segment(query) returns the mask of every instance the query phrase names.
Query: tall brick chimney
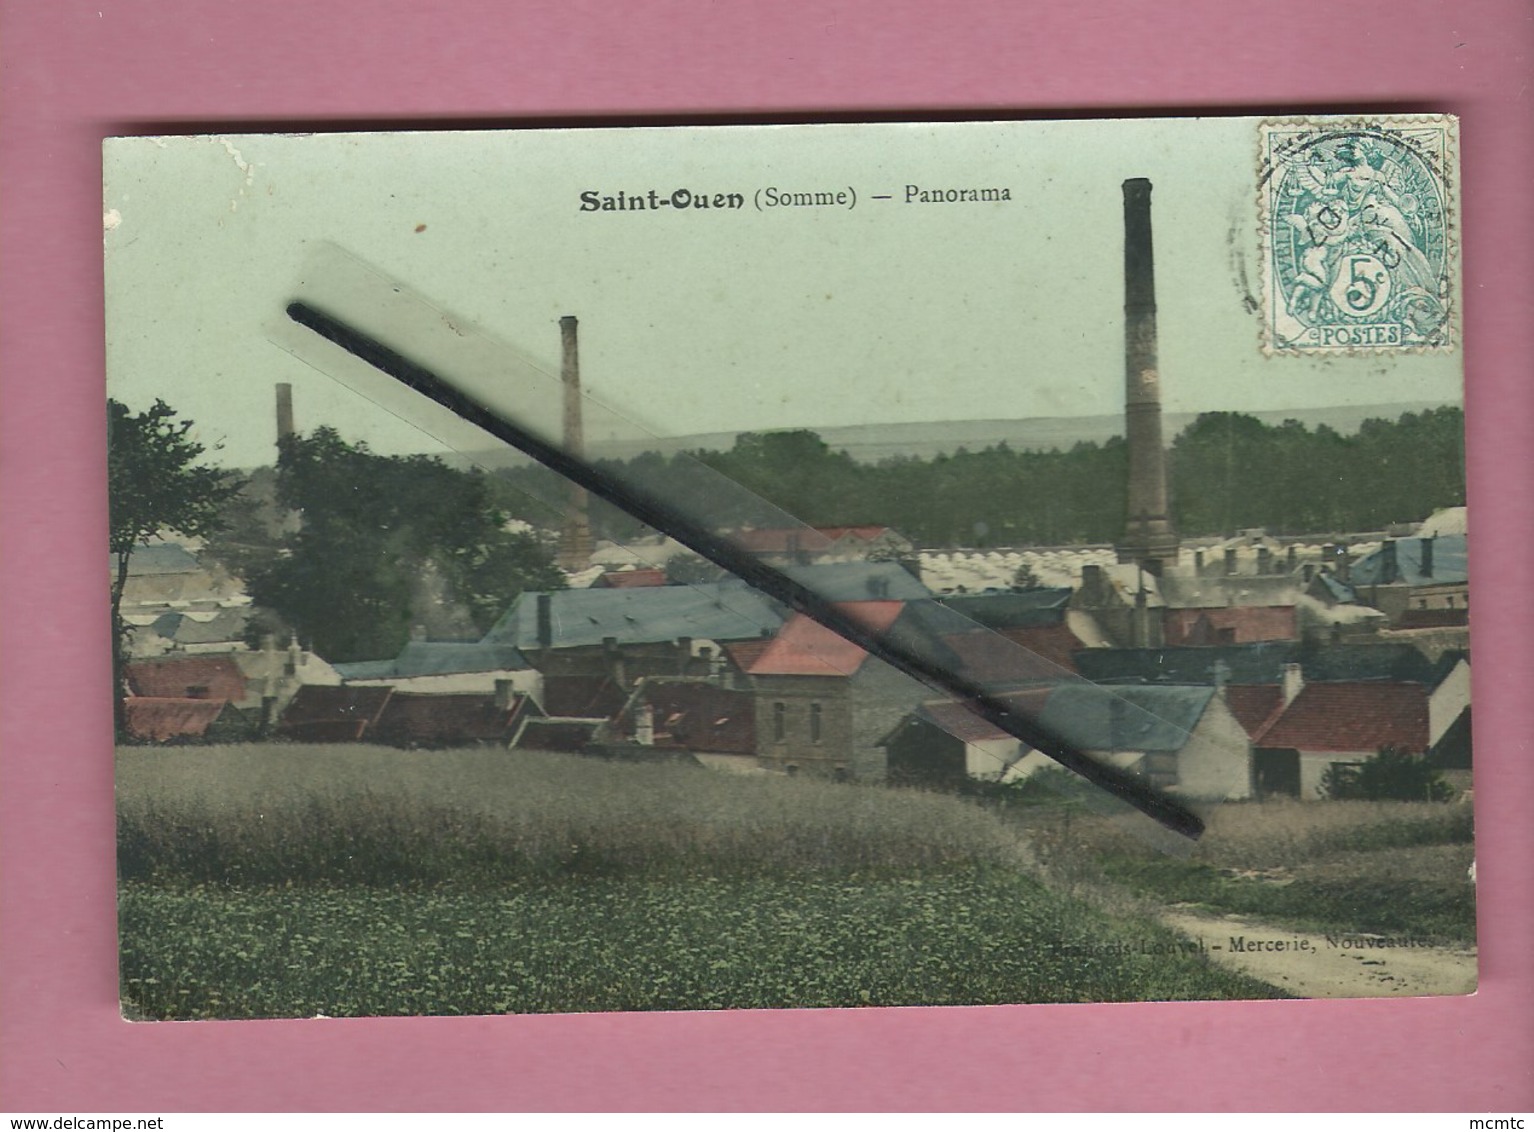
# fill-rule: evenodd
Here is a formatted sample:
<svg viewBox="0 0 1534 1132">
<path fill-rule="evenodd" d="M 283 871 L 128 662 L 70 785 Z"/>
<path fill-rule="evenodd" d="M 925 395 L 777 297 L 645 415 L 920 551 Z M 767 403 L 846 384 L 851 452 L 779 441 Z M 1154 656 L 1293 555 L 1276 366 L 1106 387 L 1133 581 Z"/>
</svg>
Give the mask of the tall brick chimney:
<svg viewBox="0 0 1534 1132">
<path fill-rule="evenodd" d="M 568 314 L 560 319 L 562 346 L 563 418 L 564 448 L 566 453 L 578 460 L 584 459 L 584 453 L 577 331 L 578 319 Z M 566 510 L 558 551 L 559 564 L 568 569 L 582 569 L 589 565 L 592 546 L 588 512 L 588 494 L 585 488 L 569 483 Z"/>
<path fill-rule="evenodd" d="M 1129 455 L 1128 509 L 1125 533 L 1115 549 L 1120 563 L 1136 563 L 1156 576 L 1177 559 L 1179 540 L 1170 520 L 1165 455 L 1162 439 L 1150 198 L 1152 187 L 1148 179 L 1136 178 L 1123 182 L 1125 237 L 1125 310 L 1126 432 Z"/>
<path fill-rule="evenodd" d="M 295 435 L 295 429 L 292 394 L 292 386 L 288 383 L 277 383 L 276 388 L 276 429 L 278 443 Z"/>
</svg>

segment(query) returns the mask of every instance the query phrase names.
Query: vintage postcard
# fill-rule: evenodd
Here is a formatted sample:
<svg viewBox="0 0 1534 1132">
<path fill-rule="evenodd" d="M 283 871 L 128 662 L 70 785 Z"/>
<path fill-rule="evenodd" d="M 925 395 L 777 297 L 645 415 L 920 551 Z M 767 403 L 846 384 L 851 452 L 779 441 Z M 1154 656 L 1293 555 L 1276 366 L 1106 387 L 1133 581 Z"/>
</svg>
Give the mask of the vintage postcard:
<svg viewBox="0 0 1534 1132">
<path fill-rule="evenodd" d="M 132 1020 L 838 1007 L 1468 994 L 1477 986 L 1457 126 L 1451 117 L 1275 117 L 112 138 L 103 149 L 121 1000 Z"/>
</svg>

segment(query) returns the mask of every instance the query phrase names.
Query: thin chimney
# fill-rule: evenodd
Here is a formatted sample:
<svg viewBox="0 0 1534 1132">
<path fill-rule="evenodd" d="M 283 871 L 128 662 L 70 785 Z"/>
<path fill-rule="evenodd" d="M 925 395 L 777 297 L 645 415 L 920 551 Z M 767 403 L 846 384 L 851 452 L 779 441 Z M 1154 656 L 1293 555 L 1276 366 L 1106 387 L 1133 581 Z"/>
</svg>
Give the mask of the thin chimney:
<svg viewBox="0 0 1534 1132">
<path fill-rule="evenodd" d="M 1286 706 L 1293 702 L 1303 688 L 1304 684 L 1301 664 L 1295 663 L 1285 663 L 1282 668 L 1281 683 L 1283 702 Z"/>
<path fill-rule="evenodd" d="M 577 331 L 578 321 L 572 314 L 560 318 L 562 347 L 563 417 L 564 449 L 566 454 L 577 460 L 584 459 L 584 449 Z M 587 489 L 573 483 L 568 484 L 567 505 L 558 554 L 559 564 L 568 569 L 580 569 L 589 565 L 592 546 L 588 512 L 589 504 Z"/>
<path fill-rule="evenodd" d="M 1434 538 L 1430 536 L 1421 538 L 1420 543 L 1420 561 L 1419 570 L 1422 577 L 1432 578 L 1434 571 Z"/>
<path fill-rule="evenodd" d="M 1123 182 L 1125 237 L 1125 317 L 1126 429 L 1129 459 L 1128 512 L 1124 537 L 1115 549 L 1120 563 L 1137 563 L 1155 576 L 1177 560 L 1179 540 L 1170 520 L 1165 455 L 1162 438 L 1151 212 L 1151 182 L 1143 177 Z"/>
<path fill-rule="evenodd" d="M 276 388 L 276 423 L 277 439 L 279 444 L 284 440 L 292 437 L 296 434 L 293 409 L 292 386 L 288 383 L 277 383 Z"/>
</svg>

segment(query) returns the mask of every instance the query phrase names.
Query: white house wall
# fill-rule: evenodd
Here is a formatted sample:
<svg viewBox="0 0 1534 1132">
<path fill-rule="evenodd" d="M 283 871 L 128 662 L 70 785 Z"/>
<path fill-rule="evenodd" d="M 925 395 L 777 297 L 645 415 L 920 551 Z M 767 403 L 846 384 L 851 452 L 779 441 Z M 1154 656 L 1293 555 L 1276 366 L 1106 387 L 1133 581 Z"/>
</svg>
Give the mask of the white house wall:
<svg viewBox="0 0 1534 1132">
<path fill-rule="evenodd" d="M 1210 700 L 1187 743 L 1179 753 L 1177 763 L 1178 783 L 1177 792 L 1184 797 L 1214 800 L 1235 800 L 1249 798 L 1252 794 L 1251 751 L 1248 735 L 1218 695 Z"/>
<path fill-rule="evenodd" d="M 1376 752 L 1372 751 L 1347 752 L 1335 751 L 1314 752 L 1300 751 L 1300 799 L 1305 800 L 1317 800 L 1324 797 L 1321 788 L 1322 778 L 1333 763 L 1361 764 L 1374 756 Z"/>
</svg>

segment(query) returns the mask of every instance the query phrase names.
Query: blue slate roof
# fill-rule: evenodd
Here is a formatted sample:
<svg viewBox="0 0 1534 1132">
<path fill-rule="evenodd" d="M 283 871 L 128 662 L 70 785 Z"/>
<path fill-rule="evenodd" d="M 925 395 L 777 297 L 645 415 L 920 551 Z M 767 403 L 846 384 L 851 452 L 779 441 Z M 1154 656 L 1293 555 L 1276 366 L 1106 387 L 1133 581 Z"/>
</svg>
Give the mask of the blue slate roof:
<svg viewBox="0 0 1534 1132">
<path fill-rule="evenodd" d="M 1138 681 L 1146 683 L 1191 684 L 1214 684 L 1217 665 L 1223 665 L 1229 683 L 1248 684 L 1278 683 L 1281 679 L 1284 665 L 1297 660 L 1298 644 L 1292 640 L 1235 645 L 1122 649 L 1118 648 L 1083 649 L 1073 655 L 1080 674 L 1092 681 Z"/>
<path fill-rule="evenodd" d="M 392 679 L 396 677 L 394 659 L 353 662 L 338 662 L 331 665 L 344 681 L 375 679 Z"/>
<path fill-rule="evenodd" d="M 615 638 L 619 644 L 656 643 L 684 637 L 719 640 L 746 640 L 775 632 L 788 615 L 783 607 L 741 580 L 732 578 L 720 582 L 683 586 L 564 590 L 551 593 L 552 648 L 600 645 L 605 638 Z M 881 600 L 908 601 L 932 598 L 931 592 L 899 564 L 886 562 L 854 562 L 789 567 L 783 571 L 827 600 L 837 602 Z M 537 636 L 537 593 L 523 593 L 483 639 L 485 645 L 509 645 L 524 649 L 539 648 Z"/>
<path fill-rule="evenodd" d="M 1390 550 L 1383 547 L 1364 557 L 1352 566 L 1348 580 L 1354 589 L 1373 584 L 1405 584 L 1413 587 L 1438 584 L 1462 584 L 1468 581 L 1467 542 L 1465 535 L 1442 535 L 1432 539 L 1433 566 L 1431 575 L 1423 573 L 1422 538 L 1407 538 L 1394 540 L 1395 571 L 1391 571 L 1388 562 Z"/>
<path fill-rule="evenodd" d="M 1215 693 L 1212 686 L 1128 686 L 1102 687 L 1084 682 L 1063 684 L 1052 692 L 1038 718 L 1041 726 L 1081 749 L 1093 751 L 1123 750 L 1152 752 L 1181 750 Z"/>
<path fill-rule="evenodd" d="M 398 656 L 392 660 L 355 662 L 334 665 L 345 680 L 373 679 L 404 679 L 414 677 L 529 669 L 531 665 L 520 651 L 512 646 L 479 642 L 446 642 L 412 641 L 407 643 Z"/>
<path fill-rule="evenodd" d="M 201 569 L 198 560 L 179 543 L 155 543 L 136 545 L 129 559 L 129 576 L 142 576 L 192 573 Z M 115 578 L 117 566 L 115 555 L 109 555 L 109 571 Z"/>
<path fill-rule="evenodd" d="M 599 645 L 609 636 L 621 644 L 666 642 L 685 637 L 721 640 L 744 640 L 775 632 L 786 617 L 780 607 L 746 583 L 734 579 L 718 583 L 624 589 L 579 589 L 555 591 L 548 595 L 551 601 L 551 647 L 563 648 Z M 482 640 L 485 645 L 508 645 L 523 649 L 538 648 L 537 593 L 524 592 Z"/>
<path fill-rule="evenodd" d="M 1063 621 L 1072 592 L 1070 587 L 1041 588 L 1016 592 L 944 595 L 943 604 L 986 627 L 995 630 L 1035 627 L 1058 624 Z"/>
<path fill-rule="evenodd" d="M 1434 665 L 1414 645 L 1397 643 L 1338 645 L 1307 648 L 1301 642 L 1280 641 L 1226 646 L 1191 646 L 1130 649 L 1109 648 L 1080 650 L 1073 655 L 1079 673 L 1091 681 L 1137 681 L 1149 684 L 1213 684 L 1216 665 L 1224 664 L 1225 679 L 1232 684 L 1268 684 L 1281 682 L 1284 664 L 1300 663 L 1303 677 L 1308 682 L 1400 681 L 1434 683 Z"/>
<path fill-rule="evenodd" d="M 1338 604 L 1349 604 L 1357 601 L 1356 593 L 1352 587 L 1332 573 L 1321 573 L 1315 578 L 1328 593 L 1332 601 Z"/>
</svg>

